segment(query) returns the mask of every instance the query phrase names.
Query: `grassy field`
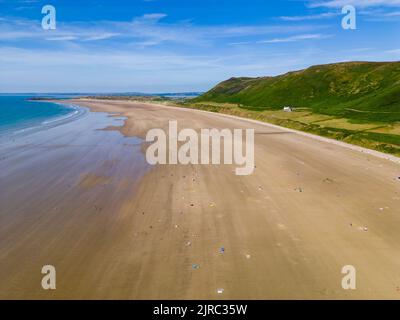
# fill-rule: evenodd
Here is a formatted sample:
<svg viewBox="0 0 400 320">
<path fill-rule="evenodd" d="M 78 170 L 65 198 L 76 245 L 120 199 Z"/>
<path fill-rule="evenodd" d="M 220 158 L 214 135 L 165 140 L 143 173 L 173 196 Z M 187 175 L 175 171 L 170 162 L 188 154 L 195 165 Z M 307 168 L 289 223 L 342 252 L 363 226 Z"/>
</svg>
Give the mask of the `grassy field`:
<svg viewBox="0 0 400 320">
<path fill-rule="evenodd" d="M 400 156 L 400 122 L 393 123 L 389 124 L 385 122 L 381 123 L 354 123 L 345 118 L 340 118 L 314 113 L 310 111 L 302 111 L 286 112 L 279 110 L 269 110 L 255 111 L 238 104 L 209 102 L 181 102 L 177 104 L 183 107 L 197 109 L 249 118 L 266 122 L 297 130 L 303 131 L 338 140 L 387 153 Z"/>
</svg>

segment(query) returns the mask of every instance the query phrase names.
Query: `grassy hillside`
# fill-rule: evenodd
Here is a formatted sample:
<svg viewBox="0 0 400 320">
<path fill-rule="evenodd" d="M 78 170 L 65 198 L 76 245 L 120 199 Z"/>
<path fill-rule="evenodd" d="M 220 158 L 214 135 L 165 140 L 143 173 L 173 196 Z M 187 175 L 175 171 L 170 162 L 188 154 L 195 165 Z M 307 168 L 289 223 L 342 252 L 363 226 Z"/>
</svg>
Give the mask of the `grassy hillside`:
<svg viewBox="0 0 400 320">
<path fill-rule="evenodd" d="M 232 78 L 221 83 L 211 90 L 197 98 L 182 104 L 186 107 L 200 109 L 251 118 L 339 140 L 384 152 L 400 156 L 400 62 L 351 62 L 314 66 L 304 70 L 289 73 L 274 77 L 250 78 Z M 295 107 L 295 112 L 282 112 L 283 106 L 290 106 Z"/>
<path fill-rule="evenodd" d="M 334 64 L 314 66 L 304 70 L 289 73 L 274 77 L 250 78 L 233 78 L 221 83 L 208 92 L 197 98 L 192 102 L 207 102 L 232 103 L 239 104 L 242 108 L 255 111 L 270 110 L 278 110 L 288 105 L 298 108 L 306 108 L 315 113 L 349 119 L 355 122 L 389 122 L 400 121 L 400 62 L 351 62 Z"/>
</svg>

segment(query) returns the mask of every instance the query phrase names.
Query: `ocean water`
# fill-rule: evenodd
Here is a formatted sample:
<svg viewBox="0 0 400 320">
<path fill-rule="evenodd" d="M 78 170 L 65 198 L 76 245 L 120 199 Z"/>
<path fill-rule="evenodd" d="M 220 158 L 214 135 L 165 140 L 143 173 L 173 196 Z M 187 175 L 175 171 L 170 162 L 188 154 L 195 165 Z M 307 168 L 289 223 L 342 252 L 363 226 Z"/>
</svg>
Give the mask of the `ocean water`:
<svg viewBox="0 0 400 320">
<path fill-rule="evenodd" d="M 47 126 L 51 123 L 53 126 L 78 117 L 87 111 L 77 106 L 67 105 L 62 105 L 55 103 L 40 101 L 29 101 L 29 98 L 35 98 L 39 97 L 53 99 L 65 99 L 74 98 L 82 96 L 101 95 L 97 93 L 59 93 L 43 94 L 28 93 L 24 94 L 0 94 L 0 136 L 2 136 L 21 131 L 26 132 L 31 128 L 39 129 Z M 103 95 L 147 95 L 162 96 L 172 98 L 190 98 L 198 96 L 201 93 L 193 92 L 187 93 L 161 93 L 155 94 L 133 93 L 108 93 Z"/>
<path fill-rule="evenodd" d="M 29 101 L 28 99 L 35 96 L 19 95 L 8 95 L 2 94 L 0 97 L 0 134 L 17 131 L 32 127 L 36 127 L 54 120 L 72 115 L 77 110 L 74 107 L 61 105 L 54 103 L 39 101 Z"/>
</svg>

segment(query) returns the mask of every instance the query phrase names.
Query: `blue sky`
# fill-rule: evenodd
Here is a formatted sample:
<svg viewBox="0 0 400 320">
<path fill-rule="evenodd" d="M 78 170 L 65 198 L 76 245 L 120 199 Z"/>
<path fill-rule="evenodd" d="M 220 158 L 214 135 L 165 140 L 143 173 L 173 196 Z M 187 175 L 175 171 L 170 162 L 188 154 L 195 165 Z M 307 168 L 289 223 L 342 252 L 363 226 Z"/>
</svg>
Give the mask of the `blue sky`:
<svg viewBox="0 0 400 320">
<path fill-rule="evenodd" d="M 91 0 L 82 1 L 60 0 L 0 0 L 0 92 L 178 92 L 207 90 L 219 82 L 233 76 L 262 76 L 275 75 L 317 64 L 356 60 L 379 61 L 389 61 L 400 60 L 400 0 L 283 0 L 279 1 L 253 0 Z M 348 3 L 354 5 L 357 11 L 357 30 L 344 30 L 341 26 L 341 8 Z M 57 13 L 57 30 L 45 30 L 41 28 L 42 8 L 46 4 L 54 5 Z"/>
</svg>

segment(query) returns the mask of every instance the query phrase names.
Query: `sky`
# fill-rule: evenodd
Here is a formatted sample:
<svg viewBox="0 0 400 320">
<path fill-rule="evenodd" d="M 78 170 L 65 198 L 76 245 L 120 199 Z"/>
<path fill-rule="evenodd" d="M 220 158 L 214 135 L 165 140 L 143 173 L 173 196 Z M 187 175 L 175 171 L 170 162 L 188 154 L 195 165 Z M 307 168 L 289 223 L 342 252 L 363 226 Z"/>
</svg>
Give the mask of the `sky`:
<svg viewBox="0 0 400 320">
<path fill-rule="evenodd" d="M 201 0 L 88 0 L 82 1 L 60 0 L 0 0 L 0 93 L 19 92 L 145 92 L 149 93 L 206 91 L 218 83 L 231 77 L 248 76 L 273 76 L 319 64 L 347 61 L 400 61 L 400 0 Z M 56 10 L 56 30 L 46 30 L 42 28 L 42 7 L 51 4 Z M 342 28 L 342 7 L 351 4 L 356 10 L 356 30 Z"/>
</svg>

